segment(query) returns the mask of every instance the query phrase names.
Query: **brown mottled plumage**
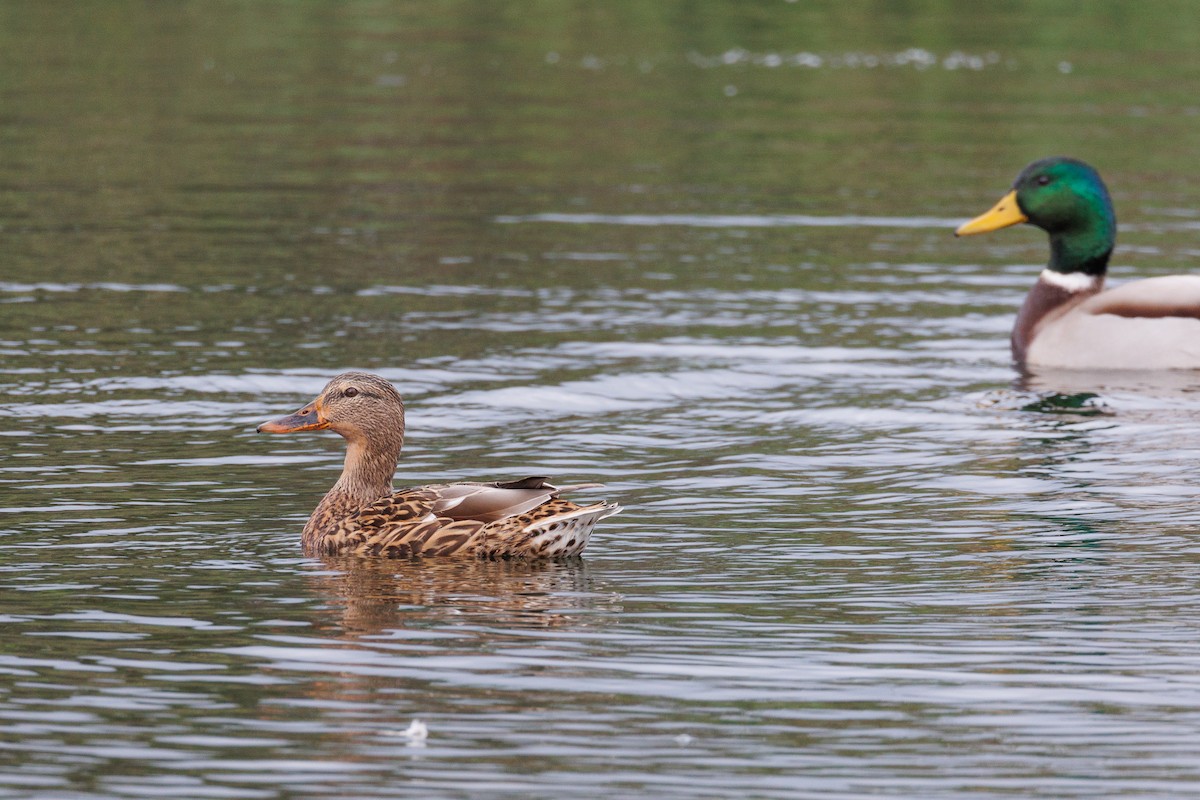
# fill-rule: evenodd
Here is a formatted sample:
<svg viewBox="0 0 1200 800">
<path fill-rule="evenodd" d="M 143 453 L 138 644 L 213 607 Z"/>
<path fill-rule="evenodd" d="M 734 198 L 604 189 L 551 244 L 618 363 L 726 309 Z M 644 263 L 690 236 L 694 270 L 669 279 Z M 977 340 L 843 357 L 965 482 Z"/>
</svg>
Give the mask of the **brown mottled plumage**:
<svg viewBox="0 0 1200 800">
<path fill-rule="evenodd" d="M 557 488 L 538 476 L 509 482 L 430 485 L 394 491 L 391 480 L 403 445 L 404 408 L 401 396 L 387 380 L 369 373 L 349 372 L 336 376 L 313 401 L 295 413 L 259 425 L 259 432 L 283 433 L 329 429 L 345 437 L 348 446 L 343 473 L 312 514 L 302 533 L 302 545 L 309 554 L 347 553 L 392 557 L 467 555 L 487 559 L 568 557 L 582 552 L 597 521 L 620 512 L 620 505 L 602 502 L 584 506 L 559 498 L 560 494 L 576 489 L 595 488 L 597 483 Z"/>
</svg>

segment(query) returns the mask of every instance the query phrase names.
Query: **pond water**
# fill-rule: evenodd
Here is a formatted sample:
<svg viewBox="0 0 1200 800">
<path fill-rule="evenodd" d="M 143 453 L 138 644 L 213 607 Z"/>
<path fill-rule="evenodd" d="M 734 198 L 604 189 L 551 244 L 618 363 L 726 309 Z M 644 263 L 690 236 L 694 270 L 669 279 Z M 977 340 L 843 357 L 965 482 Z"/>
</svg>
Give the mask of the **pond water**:
<svg viewBox="0 0 1200 800">
<path fill-rule="evenodd" d="M 1008 3 L 961 10 L 935 2 L 447 3 L 358 2 L 6 4 L 0 7 L 0 428 L 0 587 L 0 798 L 522 797 L 1069 797 L 1176 798 L 1200 791 L 1200 375 L 1017 374 L 1006 341 L 1016 308 L 1046 257 L 1045 236 L 1032 228 L 955 241 L 953 225 L 990 207 L 1028 160 L 1066 152 L 1096 163 L 1111 184 L 1122 225 L 1114 278 L 1192 271 L 1200 251 L 1199 29 L 1183 3 Z M 301 556 L 299 528 L 341 465 L 335 436 L 259 437 L 253 426 L 307 401 L 334 372 L 353 367 L 382 372 L 407 396 L 410 432 L 396 483 L 552 475 L 569 482 L 600 480 L 627 511 L 602 523 L 583 559 L 549 564 L 318 560 Z"/>
</svg>

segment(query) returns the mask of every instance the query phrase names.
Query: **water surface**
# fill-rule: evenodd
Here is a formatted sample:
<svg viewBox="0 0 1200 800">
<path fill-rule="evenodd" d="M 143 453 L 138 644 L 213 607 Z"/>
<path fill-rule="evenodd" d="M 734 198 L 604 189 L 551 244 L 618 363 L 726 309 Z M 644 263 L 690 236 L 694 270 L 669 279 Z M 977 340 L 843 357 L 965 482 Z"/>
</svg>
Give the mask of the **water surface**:
<svg viewBox="0 0 1200 800">
<path fill-rule="evenodd" d="M 7 5 L 0 10 L 0 238 L 0 415 L 5 645 L 0 650 L 0 796 L 37 798 L 528 797 L 1182 797 L 1200 791 L 1200 605 L 1198 375 L 1017 374 L 1006 349 L 1011 318 L 1046 256 L 1042 234 L 1025 229 L 956 242 L 953 225 L 989 207 L 1029 159 L 1064 151 L 1097 163 L 1112 185 L 1122 226 L 1115 279 L 1193 270 L 1198 244 L 1196 38 L 1182 4 L 1155 2 L 1070 10 L 1042 1 L 954 12 L 937 3 L 585 4 L 315 3 Z M 378 370 L 406 395 L 409 436 L 397 483 L 544 475 L 602 481 L 627 510 L 602 525 L 583 559 L 543 565 L 315 560 L 299 553 L 299 527 L 341 466 L 341 443 L 333 436 L 260 437 L 253 426 L 306 401 L 339 369 Z M 415 718 L 429 726 L 424 741 L 404 735 Z"/>
</svg>

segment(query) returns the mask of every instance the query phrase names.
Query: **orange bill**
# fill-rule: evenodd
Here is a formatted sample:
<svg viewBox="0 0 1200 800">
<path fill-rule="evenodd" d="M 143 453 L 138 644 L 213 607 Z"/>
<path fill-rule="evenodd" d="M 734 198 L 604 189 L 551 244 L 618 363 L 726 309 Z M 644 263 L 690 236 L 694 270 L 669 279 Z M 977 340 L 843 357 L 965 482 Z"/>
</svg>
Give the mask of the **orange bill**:
<svg viewBox="0 0 1200 800">
<path fill-rule="evenodd" d="M 314 402 L 294 413 L 265 422 L 257 427 L 256 432 L 277 433 L 287 433 L 326 429 L 330 425 L 321 417 L 318 405 Z"/>
</svg>

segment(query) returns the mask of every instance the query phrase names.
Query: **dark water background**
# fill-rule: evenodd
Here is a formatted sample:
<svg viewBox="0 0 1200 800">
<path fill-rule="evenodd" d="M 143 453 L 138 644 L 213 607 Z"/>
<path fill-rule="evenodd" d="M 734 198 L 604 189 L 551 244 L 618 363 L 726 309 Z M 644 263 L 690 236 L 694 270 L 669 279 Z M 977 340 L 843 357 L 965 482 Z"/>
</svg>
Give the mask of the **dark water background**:
<svg viewBox="0 0 1200 800">
<path fill-rule="evenodd" d="M 1041 374 L 1022 381 L 1008 362 L 1007 329 L 1046 252 L 1043 235 L 1028 229 L 956 242 L 952 225 L 989 207 L 1028 160 L 1063 152 L 1097 163 L 1112 187 L 1122 225 L 1115 278 L 1194 270 L 1200 250 L 1200 20 L 1190 3 L 694 2 L 6 2 L 0 8 L 0 603 L 0 798 L 522 797 L 1171 798 L 1200 794 L 1200 375 Z M 261 438 L 252 426 L 305 401 L 337 370 L 379 370 L 407 395 L 410 433 L 397 483 L 546 475 L 603 482 L 628 511 L 604 523 L 582 561 L 550 565 L 318 561 L 300 556 L 298 529 L 341 465 L 335 436 Z M 429 725 L 424 743 L 400 735 L 416 717 Z"/>
</svg>

